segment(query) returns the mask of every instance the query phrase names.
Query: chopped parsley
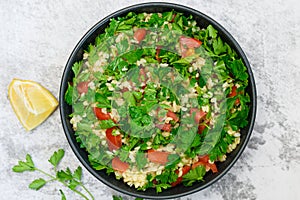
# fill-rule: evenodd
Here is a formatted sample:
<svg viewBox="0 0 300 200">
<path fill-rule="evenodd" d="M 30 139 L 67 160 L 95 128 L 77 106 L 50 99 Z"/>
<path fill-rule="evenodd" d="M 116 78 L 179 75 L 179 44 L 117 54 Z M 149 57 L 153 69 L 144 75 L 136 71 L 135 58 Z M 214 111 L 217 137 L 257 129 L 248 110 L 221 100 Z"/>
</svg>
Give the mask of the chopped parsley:
<svg viewBox="0 0 300 200">
<path fill-rule="evenodd" d="M 240 137 L 240 129 L 247 125 L 250 99 L 246 91 L 248 84 L 247 68 L 234 50 L 224 41 L 213 26 L 199 27 L 193 17 L 173 11 L 161 13 L 136 13 L 130 12 L 126 16 L 111 20 L 107 28 L 95 40 L 84 53 L 82 61 L 74 63 L 72 69 L 74 74 L 73 81 L 69 83 L 65 96 L 65 100 L 68 104 L 73 106 L 73 112 L 70 116 L 77 140 L 81 147 L 87 150 L 90 163 L 97 170 L 105 170 L 108 174 L 115 173 L 117 179 L 122 179 L 131 186 L 135 186 L 139 190 L 155 188 L 157 193 L 181 183 L 190 187 L 194 182 L 205 181 L 206 169 L 217 173 L 217 163 L 224 160 L 227 154 L 238 145 Z"/>
</svg>

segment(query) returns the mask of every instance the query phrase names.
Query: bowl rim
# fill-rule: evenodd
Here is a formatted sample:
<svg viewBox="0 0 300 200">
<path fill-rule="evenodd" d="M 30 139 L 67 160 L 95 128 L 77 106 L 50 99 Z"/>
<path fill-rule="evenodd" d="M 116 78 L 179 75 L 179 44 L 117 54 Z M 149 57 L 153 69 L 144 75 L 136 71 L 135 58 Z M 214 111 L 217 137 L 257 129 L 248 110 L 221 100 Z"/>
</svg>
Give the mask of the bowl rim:
<svg viewBox="0 0 300 200">
<path fill-rule="evenodd" d="M 197 192 L 206 188 L 218 181 L 229 171 L 239 158 L 247 145 L 253 129 L 255 121 L 257 106 L 257 96 L 254 78 L 250 64 L 244 52 L 238 43 L 230 33 L 226 29 L 213 19 L 199 11 L 187 6 L 174 3 L 164 2 L 148 2 L 146 3 L 140 3 L 122 8 L 108 15 L 99 21 L 85 33 L 76 45 L 69 57 L 64 69 L 61 81 L 59 95 L 59 101 L 60 115 L 64 132 L 67 138 L 68 142 L 77 158 L 86 169 L 96 178 L 106 185 L 122 193 L 133 196 L 143 198 L 150 198 L 163 199 L 176 198 Z M 175 10 L 185 10 L 195 16 L 195 15 L 205 19 L 216 28 L 226 35 L 243 61 L 247 69 L 249 85 L 248 84 L 249 89 L 252 93 L 252 97 L 250 106 L 252 107 L 249 112 L 248 117 L 251 116 L 249 119 L 249 128 L 245 139 L 237 153 L 232 159 L 228 166 L 215 177 L 207 183 L 201 186 L 179 194 L 169 195 L 163 195 L 153 196 L 137 193 L 133 193 L 122 189 L 111 183 L 102 177 L 91 167 L 89 162 L 84 159 L 80 154 L 76 144 L 73 142 L 72 137 L 68 129 L 67 120 L 65 116 L 64 97 L 66 89 L 68 76 L 67 75 L 73 64 L 72 60 L 76 55 L 88 38 L 92 36 L 97 30 L 111 19 L 129 12 L 135 9 L 150 7 L 154 7 L 156 6 L 161 6 L 168 7 Z"/>
</svg>

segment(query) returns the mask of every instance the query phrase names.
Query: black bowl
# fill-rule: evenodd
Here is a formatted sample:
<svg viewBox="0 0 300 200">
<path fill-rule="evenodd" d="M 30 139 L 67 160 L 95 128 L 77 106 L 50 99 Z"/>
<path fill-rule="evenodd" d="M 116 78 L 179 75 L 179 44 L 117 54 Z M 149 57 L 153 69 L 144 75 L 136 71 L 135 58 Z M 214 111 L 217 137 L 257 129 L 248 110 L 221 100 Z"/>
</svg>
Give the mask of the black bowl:
<svg viewBox="0 0 300 200">
<path fill-rule="evenodd" d="M 194 193 L 207 187 L 219 180 L 234 164 L 240 156 L 246 146 L 251 134 L 255 120 L 256 108 L 256 90 L 253 75 L 248 61 L 242 49 L 233 37 L 218 23 L 209 17 L 198 11 L 191 8 L 180 5 L 168 3 L 158 3 L 149 3 L 139 4 L 122 9 L 106 17 L 91 28 L 82 38 L 76 46 L 69 58 L 64 71 L 61 83 L 59 102 L 61 118 L 64 130 L 69 143 L 75 154 L 88 171 L 105 184 L 114 189 L 126 194 L 143 198 L 154 198 L 161 199 L 174 198 Z M 76 142 L 76 140 L 69 116 L 72 112 L 72 107 L 67 104 L 64 100 L 64 95 L 68 86 L 68 82 L 71 82 L 74 75 L 71 68 L 72 68 L 73 63 L 82 60 L 84 51 L 90 43 L 94 43 L 95 38 L 104 31 L 104 30 L 108 25 L 111 18 L 116 18 L 121 16 L 125 16 L 128 12 L 134 12 L 138 13 L 145 12 L 162 12 L 174 10 L 188 15 L 192 15 L 200 27 L 206 27 L 210 24 L 217 29 L 220 36 L 226 42 L 235 50 L 244 63 L 248 70 L 249 78 L 249 84 L 247 90 L 250 96 L 251 101 L 250 110 L 248 118 L 249 122 L 248 126 L 241 130 L 241 137 L 240 143 L 234 151 L 227 155 L 226 161 L 218 164 L 218 173 L 207 173 L 205 176 L 205 181 L 196 183 L 189 187 L 181 185 L 165 190 L 160 193 L 156 193 L 155 189 L 149 189 L 145 191 L 138 191 L 132 187 L 130 187 L 121 180 L 115 179 L 114 175 L 107 175 L 105 171 L 98 171 L 92 168 L 88 160 L 88 153 L 84 149 L 80 148 L 80 144 Z"/>
</svg>

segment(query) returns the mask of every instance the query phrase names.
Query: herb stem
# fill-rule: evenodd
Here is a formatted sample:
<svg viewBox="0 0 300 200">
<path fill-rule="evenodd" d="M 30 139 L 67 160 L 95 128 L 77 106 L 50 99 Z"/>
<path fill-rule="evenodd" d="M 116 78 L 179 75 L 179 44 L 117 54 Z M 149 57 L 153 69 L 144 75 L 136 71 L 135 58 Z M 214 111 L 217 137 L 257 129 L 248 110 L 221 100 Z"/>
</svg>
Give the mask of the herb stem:
<svg viewBox="0 0 300 200">
<path fill-rule="evenodd" d="M 69 188 L 67 184 L 64 182 L 60 180 L 48 173 L 47 173 L 44 171 L 40 169 L 36 168 L 33 168 L 37 171 L 38 171 L 43 174 L 51 178 L 52 179 L 48 182 L 56 180 L 57 181 L 61 182 L 64 186 L 70 189 L 76 193 L 84 198 L 84 199 L 89 200 L 89 198 L 84 195 L 84 194 L 79 191 L 78 190 Z M 88 190 L 81 184 L 80 184 L 84 189 L 92 198 L 92 200 L 94 200 L 94 198 Z"/>
<path fill-rule="evenodd" d="M 43 174 L 53 179 L 53 180 L 57 180 L 56 177 L 52 176 L 51 174 L 47 173 L 44 171 L 40 169 L 36 168 L 34 169 L 37 171 L 38 171 Z"/>
<path fill-rule="evenodd" d="M 80 182 L 80 186 L 82 186 L 82 187 L 89 195 L 92 199 L 93 200 L 94 200 L 94 197 L 88 189 L 81 183 Z"/>
<path fill-rule="evenodd" d="M 73 191 L 83 197 L 84 199 L 89 200 L 89 198 L 84 195 L 84 194 L 79 191 L 75 189 L 71 189 Z M 64 185 L 70 189 L 68 186 L 62 182 Z M 60 182 L 61 182 L 61 181 L 60 180 Z"/>
</svg>

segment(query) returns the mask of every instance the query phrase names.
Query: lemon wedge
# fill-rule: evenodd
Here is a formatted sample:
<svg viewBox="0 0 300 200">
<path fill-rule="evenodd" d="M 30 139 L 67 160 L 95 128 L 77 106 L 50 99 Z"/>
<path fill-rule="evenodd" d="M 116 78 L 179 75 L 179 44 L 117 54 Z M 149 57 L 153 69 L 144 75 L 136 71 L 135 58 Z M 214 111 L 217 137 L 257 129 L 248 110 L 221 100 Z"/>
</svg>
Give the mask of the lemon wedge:
<svg viewBox="0 0 300 200">
<path fill-rule="evenodd" d="M 48 118 L 49 115 L 55 110 L 58 105 L 58 101 L 56 99 L 47 89 L 43 87 L 39 84 L 33 81 L 16 79 L 13 79 L 8 88 L 8 94 L 12 107 L 18 118 L 21 123 L 27 131 L 32 130 Z"/>
</svg>

